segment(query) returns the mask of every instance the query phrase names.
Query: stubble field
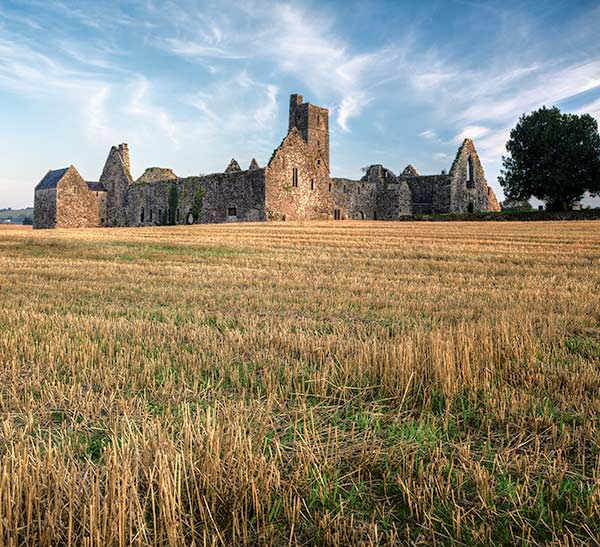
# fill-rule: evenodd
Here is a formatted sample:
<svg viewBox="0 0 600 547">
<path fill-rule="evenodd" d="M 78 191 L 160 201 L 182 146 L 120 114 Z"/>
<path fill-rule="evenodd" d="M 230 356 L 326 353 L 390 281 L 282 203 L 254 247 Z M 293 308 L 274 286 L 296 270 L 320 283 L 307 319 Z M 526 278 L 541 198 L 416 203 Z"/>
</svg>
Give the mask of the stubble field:
<svg viewBox="0 0 600 547">
<path fill-rule="evenodd" d="M 32 231 L 25 228 L 0 229 L 0 546 L 135 546 L 482 545 L 600 545 L 600 222 L 440 223 L 327 222 L 58 231 Z"/>
</svg>

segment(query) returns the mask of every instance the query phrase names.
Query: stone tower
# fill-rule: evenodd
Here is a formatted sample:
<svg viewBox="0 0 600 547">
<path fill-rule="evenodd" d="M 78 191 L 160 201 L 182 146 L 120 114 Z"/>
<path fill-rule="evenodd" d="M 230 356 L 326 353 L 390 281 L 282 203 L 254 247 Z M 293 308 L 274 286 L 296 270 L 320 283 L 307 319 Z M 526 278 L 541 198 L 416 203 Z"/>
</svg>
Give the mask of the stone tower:
<svg viewBox="0 0 600 547">
<path fill-rule="evenodd" d="M 311 155 L 315 158 L 320 173 L 324 176 L 329 176 L 330 168 L 329 135 L 329 114 L 327 109 L 313 105 L 309 103 L 303 103 L 303 97 L 294 93 L 290 98 L 289 125 L 289 131 L 296 127 L 307 144 Z"/>
<path fill-rule="evenodd" d="M 130 156 L 127 144 L 121 144 L 111 148 L 102 173 L 100 180 L 107 192 L 107 211 L 106 226 L 126 226 L 128 223 L 128 216 L 127 212 L 129 187 L 133 182 L 130 171 Z"/>
</svg>

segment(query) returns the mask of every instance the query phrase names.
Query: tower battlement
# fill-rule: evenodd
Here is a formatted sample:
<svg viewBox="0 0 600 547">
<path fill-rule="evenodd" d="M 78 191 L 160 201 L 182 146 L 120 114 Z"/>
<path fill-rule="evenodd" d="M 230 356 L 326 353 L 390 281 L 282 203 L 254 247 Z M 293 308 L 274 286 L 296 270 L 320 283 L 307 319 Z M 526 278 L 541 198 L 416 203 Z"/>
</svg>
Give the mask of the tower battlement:
<svg viewBox="0 0 600 547">
<path fill-rule="evenodd" d="M 329 133 L 329 113 L 328 109 L 303 102 L 303 95 L 293 94 L 290 97 L 289 124 L 289 132 L 295 127 L 297 129 L 308 146 L 311 154 L 319 161 L 323 163 L 323 168 L 329 173 L 330 160 L 329 143 L 330 138 Z"/>
</svg>

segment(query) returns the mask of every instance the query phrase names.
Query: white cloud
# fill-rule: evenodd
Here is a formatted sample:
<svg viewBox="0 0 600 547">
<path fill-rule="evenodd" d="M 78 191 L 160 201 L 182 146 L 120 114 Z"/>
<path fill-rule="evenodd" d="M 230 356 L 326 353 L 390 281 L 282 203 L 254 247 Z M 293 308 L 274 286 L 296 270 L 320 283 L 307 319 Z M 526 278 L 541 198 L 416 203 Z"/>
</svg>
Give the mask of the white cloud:
<svg viewBox="0 0 600 547">
<path fill-rule="evenodd" d="M 466 138 L 476 139 L 486 135 L 490 132 L 490 128 L 482 126 L 472 125 L 466 127 L 458 134 L 453 138 L 452 142 L 456 144 L 461 144 Z"/>
<path fill-rule="evenodd" d="M 358 115 L 363 109 L 372 99 L 364 92 L 357 92 L 348 96 L 343 99 L 338 111 L 337 122 L 341 129 L 347 132 L 349 131 L 348 124 L 349 119 Z"/>
<path fill-rule="evenodd" d="M 127 114 L 140 118 L 147 124 L 151 126 L 156 125 L 163 131 L 176 147 L 179 143 L 178 135 L 181 130 L 164 108 L 155 105 L 152 101 L 150 95 L 150 81 L 144 77 L 139 77 L 131 86 L 131 93 L 129 102 L 124 109 Z"/>
<path fill-rule="evenodd" d="M 437 133 L 433 130 L 426 130 L 418 134 L 418 136 L 423 138 L 430 139 L 436 139 L 437 137 Z"/>
<path fill-rule="evenodd" d="M 93 140 L 105 140 L 108 136 L 112 141 L 111 134 L 107 126 L 107 114 L 105 109 L 107 101 L 111 94 L 111 87 L 108 85 L 103 85 L 96 93 L 92 94 L 88 102 L 87 110 L 88 130 L 88 136 Z"/>
</svg>

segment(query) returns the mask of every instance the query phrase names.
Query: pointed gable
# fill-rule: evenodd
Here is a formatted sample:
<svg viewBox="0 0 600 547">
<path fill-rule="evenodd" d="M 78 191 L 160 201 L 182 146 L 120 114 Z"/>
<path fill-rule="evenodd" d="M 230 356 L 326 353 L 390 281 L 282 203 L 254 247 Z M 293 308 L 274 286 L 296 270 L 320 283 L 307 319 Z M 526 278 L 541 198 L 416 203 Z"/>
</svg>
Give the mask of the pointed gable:
<svg viewBox="0 0 600 547">
<path fill-rule="evenodd" d="M 419 175 L 419 174 L 415 167 L 410 164 L 405 167 L 405 168 L 401 174 L 401 176 L 408 177 L 420 176 Z"/>
<path fill-rule="evenodd" d="M 272 163 L 279 154 L 282 151 L 288 146 L 295 147 L 293 146 L 298 146 L 303 149 L 304 153 L 308 153 L 308 147 L 297 128 L 293 127 L 284 138 L 279 146 L 274 150 L 270 159 L 267 166 L 271 166 Z"/>
<path fill-rule="evenodd" d="M 261 168 L 255 158 L 253 158 L 249 166 L 249 170 L 256 170 Z"/>
<path fill-rule="evenodd" d="M 227 173 L 232 173 L 241 172 L 241 168 L 238 162 L 234 159 L 232 159 L 224 172 Z"/>
<path fill-rule="evenodd" d="M 458 150 L 449 173 L 453 174 L 459 166 L 466 157 L 472 157 L 481 167 L 478 155 L 472 140 L 466 137 Z"/>
<path fill-rule="evenodd" d="M 126 144 L 122 144 L 118 146 L 112 146 L 104 166 L 100 181 L 106 188 L 110 188 L 118 178 L 124 179 L 130 185 L 133 181 L 130 171 L 130 158 L 128 148 Z"/>
</svg>

